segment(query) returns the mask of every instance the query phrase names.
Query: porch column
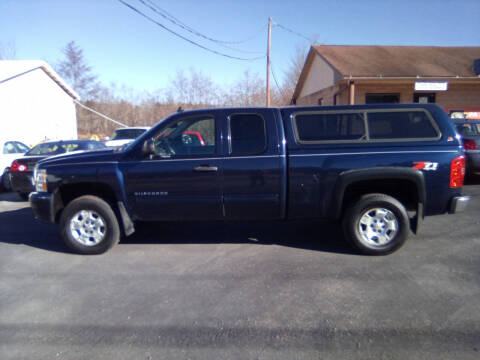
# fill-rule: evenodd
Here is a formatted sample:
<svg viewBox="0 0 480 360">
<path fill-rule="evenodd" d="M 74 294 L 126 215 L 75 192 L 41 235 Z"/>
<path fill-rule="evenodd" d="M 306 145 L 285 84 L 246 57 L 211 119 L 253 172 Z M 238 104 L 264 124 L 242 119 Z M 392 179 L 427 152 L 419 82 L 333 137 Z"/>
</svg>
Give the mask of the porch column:
<svg viewBox="0 0 480 360">
<path fill-rule="evenodd" d="M 349 86 L 349 105 L 354 105 L 355 103 L 355 85 L 353 81 L 350 81 Z"/>
</svg>

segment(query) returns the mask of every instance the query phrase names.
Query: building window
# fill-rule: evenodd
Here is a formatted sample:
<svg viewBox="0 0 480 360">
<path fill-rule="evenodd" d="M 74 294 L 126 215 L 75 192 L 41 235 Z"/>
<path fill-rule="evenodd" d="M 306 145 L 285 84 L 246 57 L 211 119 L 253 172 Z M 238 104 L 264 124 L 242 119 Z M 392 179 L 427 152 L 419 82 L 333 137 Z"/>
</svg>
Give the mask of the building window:
<svg viewBox="0 0 480 360">
<path fill-rule="evenodd" d="M 321 106 L 323 105 L 323 98 L 319 98 L 321 99 L 318 99 L 318 105 Z"/>
<path fill-rule="evenodd" d="M 465 111 L 463 110 L 450 110 L 449 115 L 452 119 L 465 119 L 466 117 Z"/>
<path fill-rule="evenodd" d="M 336 93 L 333 97 L 333 105 L 337 105 L 337 95 Z"/>
<path fill-rule="evenodd" d="M 400 94 L 386 94 L 378 93 L 374 94 L 370 93 L 371 94 L 366 94 L 365 103 L 368 104 L 375 104 L 394 103 L 399 103 L 400 98 Z"/>
<path fill-rule="evenodd" d="M 414 103 L 435 103 L 435 93 L 414 93 L 413 100 Z"/>
</svg>

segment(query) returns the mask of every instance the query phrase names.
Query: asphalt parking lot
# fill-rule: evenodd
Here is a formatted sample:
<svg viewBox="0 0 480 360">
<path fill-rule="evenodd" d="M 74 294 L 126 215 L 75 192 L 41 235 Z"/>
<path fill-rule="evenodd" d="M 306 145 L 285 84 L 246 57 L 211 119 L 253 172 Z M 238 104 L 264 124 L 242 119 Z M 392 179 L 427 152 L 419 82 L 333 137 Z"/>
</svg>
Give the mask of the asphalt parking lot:
<svg viewBox="0 0 480 360">
<path fill-rule="evenodd" d="M 102 256 L 80 256 L 69 253 L 60 241 L 55 226 L 35 221 L 28 205 L 13 194 L 0 193 L 0 359 L 239 359 L 368 359 L 480 359 L 480 185 L 467 185 L 464 191 L 474 197 L 467 213 L 427 218 L 418 236 L 413 236 L 401 250 L 389 256 L 371 257 L 354 254 L 344 243 L 337 225 L 320 223 L 185 224 L 141 225 L 138 232 Z"/>
</svg>

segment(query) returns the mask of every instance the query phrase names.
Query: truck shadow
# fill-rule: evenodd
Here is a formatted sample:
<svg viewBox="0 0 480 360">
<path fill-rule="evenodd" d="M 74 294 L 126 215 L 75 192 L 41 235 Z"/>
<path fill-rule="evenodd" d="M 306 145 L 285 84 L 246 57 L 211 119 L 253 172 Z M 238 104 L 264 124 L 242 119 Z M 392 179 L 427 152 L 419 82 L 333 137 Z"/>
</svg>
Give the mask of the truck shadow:
<svg viewBox="0 0 480 360">
<path fill-rule="evenodd" d="M 339 225 L 333 223 L 313 221 L 273 222 L 220 222 L 142 223 L 136 224 L 136 232 L 132 235 L 121 240 L 120 245 L 125 244 L 199 244 L 224 243 L 277 245 L 311 250 L 347 254 L 354 253 L 345 242 Z M 35 219 L 31 208 L 23 207 L 17 210 L 0 212 L 0 243 L 19 244 L 54 252 L 70 253 L 69 249 L 64 245 L 59 236 L 57 225 L 43 223 Z"/>
<path fill-rule="evenodd" d="M 20 197 L 17 193 L 13 192 L 1 192 L 0 195 L 0 201 L 5 201 L 15 203 L 25 202 L 25 200 L 20 198 Z"/>
<path fill-rule="evenodd" d="M 25 245 L 50 251 L 61 252 L 69 252 L 68 250 L 59 239 L 56 225 L 43 223 L 35 219 L 33 212 L 30 207 L 23 207 L 16 210 L 0 212 L 0 243 L 7 243 L 21 245 Z"/>
<path fill-rule="evenodd" d="M 265 245 L 277 245 L 304 249 L 309 250 L 347 254 L 355 254 L 345 241 L 339 224 L 330 222 L 310 221 L 270 222 L 193 222 L 171 223 L 136 223 L 136 233 L 122 240 L 120 244 L 159 243 L 182 244 L 217 243 L 255 243 Z"/>
</svg>

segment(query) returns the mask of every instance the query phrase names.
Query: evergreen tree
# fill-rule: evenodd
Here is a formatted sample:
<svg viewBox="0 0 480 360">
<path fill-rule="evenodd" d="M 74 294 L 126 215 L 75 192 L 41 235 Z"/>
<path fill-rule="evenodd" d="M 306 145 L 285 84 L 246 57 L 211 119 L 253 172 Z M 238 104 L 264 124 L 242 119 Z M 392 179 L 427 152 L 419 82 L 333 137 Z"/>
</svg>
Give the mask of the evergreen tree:
<svg viewBox="0 0 480 360">
<path fill-rule="evenodd" d="M 97 76 L 91 73 L 91 67 L 87 64 L 83 54 L 83 50 L 73 41 L 70 41 L 62 50 L 64 57 L 57 65 L 57 71 L 62 78 L 78 93 L 83 100 L 90 100 L 96 97 L 100 90 L 100 86 L 97 80 Z"/>
</svg>

